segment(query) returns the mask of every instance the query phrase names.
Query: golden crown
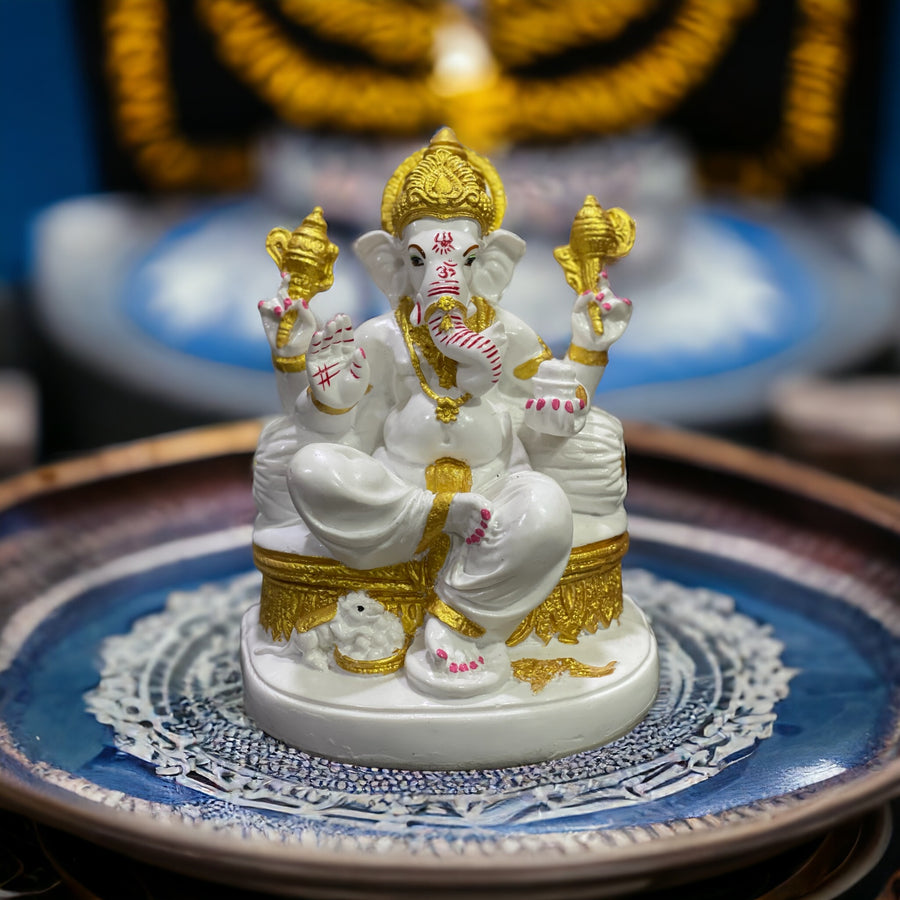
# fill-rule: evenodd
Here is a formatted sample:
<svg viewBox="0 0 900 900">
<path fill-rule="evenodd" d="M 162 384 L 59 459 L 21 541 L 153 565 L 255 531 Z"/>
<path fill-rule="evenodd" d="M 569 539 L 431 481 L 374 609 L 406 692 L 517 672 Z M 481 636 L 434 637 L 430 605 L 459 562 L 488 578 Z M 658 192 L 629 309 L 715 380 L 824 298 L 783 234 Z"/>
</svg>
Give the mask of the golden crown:
<svg viewBox="0 0 900 900">
<path fill-rule="evenodd" d="M 443 220 L 455 218 L 471 218 L 479 223 L 483 234 L 496 229 L 501 224 L 506 205 L 505 192 L 496 170 L 488 160 L 460 144 L 452 130 L 444 127 L 436 133 L 427 147 L 411 155 L 400 165 L 386 185 L 382 202 L 382 227 L 399 238 L 405 226 L 419 218 L 430 217 Z"/>
</svg>

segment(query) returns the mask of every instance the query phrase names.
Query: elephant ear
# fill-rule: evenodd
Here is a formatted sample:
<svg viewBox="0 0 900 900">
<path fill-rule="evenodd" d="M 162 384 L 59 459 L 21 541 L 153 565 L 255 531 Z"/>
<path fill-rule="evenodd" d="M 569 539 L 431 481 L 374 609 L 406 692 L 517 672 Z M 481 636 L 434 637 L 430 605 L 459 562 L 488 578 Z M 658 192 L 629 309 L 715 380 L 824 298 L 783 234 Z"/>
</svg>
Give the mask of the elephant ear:
<svg viewBox="0 0 900 900">
<path fill-rule="evenodd" d="M 525 241 L 517 235 L 506 230 L 498 229 L 485 236 L 481 250 L 473 266 L 470 284 L 472 293 L 483 297 L 490 302 L 496 303 L 512 277 L 515 267 L 525 252 Z"/>
<path fill-rule="evenodd" d="M 378 288 L 388 297 L 392 307 L 395 307 L 402 296 L 409 294 L 408 277 L 405 264 L 405 256 L 401 243 L 385 231 L 375 230 L 362 235 L 354 244 L 354 250 Z"/>
</svg>

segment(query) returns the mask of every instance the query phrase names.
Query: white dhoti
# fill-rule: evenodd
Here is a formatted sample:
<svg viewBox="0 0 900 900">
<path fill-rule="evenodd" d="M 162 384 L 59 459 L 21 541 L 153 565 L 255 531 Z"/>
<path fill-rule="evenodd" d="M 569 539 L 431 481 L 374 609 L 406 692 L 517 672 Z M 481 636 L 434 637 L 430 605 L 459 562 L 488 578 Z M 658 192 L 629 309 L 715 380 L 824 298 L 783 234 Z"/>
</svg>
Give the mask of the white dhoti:
<svg viewBox="0 0 900 900">
<path fill-rule="evenodd" d="M 439 599 L 485 629 L 487 638 L 504 641 L 518 623 L 550 594 L 566 566 L 572 546 L 572 511 L 564 492 L 553 479 L 531 470 L 474 482 L 472 490 L 485 496 L 492 509 L 491 520 L 480 542 L 467 544 L 464 537 L 451 535 L 451 546 L 434 586 Z M 360 570 L 412 560 L 422 539 L 435 494 L 407 483 L 380 461 L 356 449 L 336 444 L 318 443 L 303 447 L 290 462 L 288 484 L 293 503 L 314 536 L 342 563 Z"/>
</svg>

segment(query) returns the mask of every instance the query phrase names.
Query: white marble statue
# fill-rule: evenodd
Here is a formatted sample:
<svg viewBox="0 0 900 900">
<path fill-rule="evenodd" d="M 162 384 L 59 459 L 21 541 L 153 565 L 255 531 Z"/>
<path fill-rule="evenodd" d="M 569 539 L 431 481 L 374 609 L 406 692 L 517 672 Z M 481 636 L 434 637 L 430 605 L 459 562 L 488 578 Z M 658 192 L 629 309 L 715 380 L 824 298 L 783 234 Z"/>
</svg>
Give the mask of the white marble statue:
<svg viewBox="0 0 900 900">
<path fill-rule="evenodd" d="M 309 304 L 314 291 L 329 287 L 335 255 L 318 208 L 293 235 L 276 228 L 266 245 L 283 272 L 282 288 L 259 306 L 271 347 L 285 414 L 264 429 L 255 461 L 255 555 L 264 576 L 262 599 L 244 656 L 247 707 L 271 732 L 286 736 L 266 692 L 279 689 L 264 673 L 246 671 L 273 644 L 319 629 L 315 642 L 290 640 L 296 651 L 278 656 L 301 706 L 329 702 L 342 679 L 354 687 L 373 677 L 393 685 L 393 704 L 431 704 L 502 697 L 553 679 L 606 678 L 614 670 L 580 658 L 573 648 L 623 619 L 619 561 L 626 545 L 624 449 L 620 423 L 590 403 L 607 363 L 607 350 L 627 329 L 632 304 L 612 293 L 604 264 L 631 249 L 634 224 L 621 210 L 604 211 L 589 197 L 574 224 L 571 243 L 555 252 L 576 295 L 571 315 L 573 338 L 565 359 L 556 360 L 532 328 L 498 304 L 526 245 L 518 236 L 500 228 L 506 201 L 494 168 L 444 129 L 397 170 L 385 189 L 381 229 L 361 236 L 354 248 L 392 308 L 355 329 L 346 315 L 320 323 Z M 344 652 L 354 643 L 345 635 L 328 660 L 330 683 L 314 688 L 310 670 L 322 671 L 322 633 L 331 641 L 348 594 L 403 623 L 380 658 Z M 656 690 L 655 644 L 637 609 L 645 638 L 638 653 L 644 679 L 626 719 L 640 718 Z M 521 659 L 514 649 L 533 645 L 543 652 Z M 369 759 L 352 748 L 334 751 L 343 757 Z"/>
</svg>

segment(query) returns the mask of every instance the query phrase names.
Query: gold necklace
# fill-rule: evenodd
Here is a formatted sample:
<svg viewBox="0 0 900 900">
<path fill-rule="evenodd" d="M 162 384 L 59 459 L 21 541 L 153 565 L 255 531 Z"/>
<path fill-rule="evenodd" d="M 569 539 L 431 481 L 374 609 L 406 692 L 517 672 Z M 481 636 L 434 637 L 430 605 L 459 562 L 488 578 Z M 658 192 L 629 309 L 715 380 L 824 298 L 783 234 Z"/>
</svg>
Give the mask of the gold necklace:
<svg viewBox="0 0 900 900">
<path fill-rule="evenodd" d="M 435 415 L 436 419 L 445 423 L 451 423 L 457 420 L 460 408 L 473 397 L 468 392 L 456 398 L 439 394 L 430 387 L 424 374 L 416 350 L 411 332 L 413 326 L 409 322 L 409 315 L 413 307 L 413 303 L 410 297 L 402 297 L 395 312 L 395 318 L 397 322 L 421 389 L 436 404 Z"/>
</svg>

